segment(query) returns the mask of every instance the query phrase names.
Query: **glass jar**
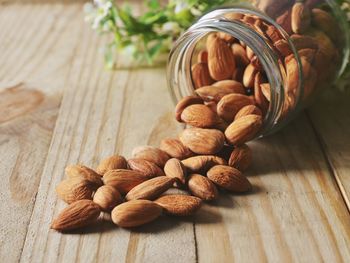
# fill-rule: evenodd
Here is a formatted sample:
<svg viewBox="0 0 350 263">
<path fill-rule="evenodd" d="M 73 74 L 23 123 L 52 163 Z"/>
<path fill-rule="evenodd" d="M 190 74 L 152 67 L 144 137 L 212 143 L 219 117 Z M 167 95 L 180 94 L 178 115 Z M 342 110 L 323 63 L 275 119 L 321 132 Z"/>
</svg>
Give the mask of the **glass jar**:
<svg viewBox="0 0 350 263">
<path fill-rule="evenodd" d="M 218 111 L 222 95 L 228 95 L 228 91 L 218 96 L 212 94 L 223 80 L 233 80 L 240 83 L 244 89 L 242 93 L 250 98 L 252 103 L 260 108 L 263 118 L 263 125 L 256 137 L 263 136 L 274 132 L 282 127 L 310 102 L 320 90 L 330 87 L 341 74 L 345 68 L 349 58 L 349 33 L 347 29 L 346 20 L 338 5 L 333 0 L 308 0 L 304 1 L 280 0 L 257 0 L 255 1 L 240 1 L 239 5 L 216 9 L 205 15 L 189 28 L 177 41 L 169 56 L 167 74 L 169 87 L 175 101 L 179 101 L 183 97 L 197 93 L 214 111 Z M 232 122 L 237 112 L 235 111 L 228 117 L 222 116 L 228 124 Z M 213 48 L 212 39 L 221 43 L 220 50 Z M 203 94 L 203 90 L 208 91 L 208 87 L 212 87 L 211 94 Z M 230 48 L 232 54 L 227 54 Z M 218 73 L 218 68 L 223 71 Z"/>
</svg>

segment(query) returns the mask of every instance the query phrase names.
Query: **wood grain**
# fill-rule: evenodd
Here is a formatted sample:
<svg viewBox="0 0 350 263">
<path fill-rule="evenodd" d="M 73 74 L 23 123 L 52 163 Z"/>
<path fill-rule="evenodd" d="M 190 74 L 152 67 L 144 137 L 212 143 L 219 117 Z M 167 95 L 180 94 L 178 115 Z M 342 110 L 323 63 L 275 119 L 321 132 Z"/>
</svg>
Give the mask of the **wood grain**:
<svg viewBox="0 0 350 263">
<path fill-rule="evenodd" d="M 308 111 L 309 117 L 319 141 L 322 146 L 327 161 L 333 172 L 335 178 L 349 210 L 350 212 L 350 180 L 349 176 L 350 172 L 350 108 L 349 106 L 350 96 L 349 92 L 337 92 L 335 89 L 321 96 L 319 102 L 314 104 Z"/>
<path fill-rule="evenodd" d="M 251 143 L 255 154 L 253 167 L 246 173 L 254 186 L 253 193 L 246 195 L 231 195 L 223 192 L 218 201 L 205 205 L 196 216 L 188 218 L 173 218 L 164 216 L 150 224 L 131 231 L 119 228 L 107 221 L 86 229 L 63 235 L 49 229 L 50 222 L 66 204 L 56 199 L 54 189 L 63 176 L 64 166 L 78 162 L 93 167 L 103 158 L 117 152 L 129 157 L 133 147 L 146 144 L 156 145 L 165 137 L 174 137 L 182 127 L 173 120 L 173 105 L 167 90 L 164 68 L 142 69 L 122 69 L 112 72 L 105 71 L 99 49 L 108 40 L 98 36 L 83 22 L 82 2 L 38 1 L 20 1 L 12 4 L 6 1 L 0 8 L 0 59 L 5 62 L 0 69 L 0 142 L 1 163 L 0 210 L 0 261 L 10 262 L 231 262 L 350 262 L 350 220 L 346 204 L 350 183 L 347 179 L 349 155 L 346 136 L 349 132 L 349 119 L 346 113 L 346 97 L 337 110 L 338 100 L 316 105 L 281 132 L 268 138 Z"/>
</svg>

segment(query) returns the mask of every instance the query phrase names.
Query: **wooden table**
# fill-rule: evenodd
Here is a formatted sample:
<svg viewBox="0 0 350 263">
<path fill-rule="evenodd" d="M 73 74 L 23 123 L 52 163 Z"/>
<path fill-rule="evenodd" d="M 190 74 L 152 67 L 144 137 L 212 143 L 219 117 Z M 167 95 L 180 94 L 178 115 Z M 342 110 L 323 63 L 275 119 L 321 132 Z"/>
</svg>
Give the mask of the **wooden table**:
<svg viewBox="0 0 350 263">
<path fill-rule="evenodd" d="M 173 106 L 167 88 L 164 68 L 119 70 L 112 72 L 105 71 L 99 49 L 107 40 L 97 36 L 83 20 L 82 2 L 67 2 L 63 4 L 55 1 L 15 3 L 2 0 L 0 7 L 0 165 L 1 169 L 0 202 L 0 262 L 7 262 L 169 262 L 350 262 L 350 141 L 350 96 L 335 92 L 325 100 L 319 101 L 281 132 L 268 138 L 251 143 L 254 153 L 254 164 L 247 175 L 255 187 L 254 192 L 248 195 L 224 195 L 214 204 L 205 206 L 196 216 L 186 219 L 163 217 L 157 221 L 133 231 L 125 230 L 108 223 L 79 232 L 63 235 L 49 229 L 50 221 L 66 205 L 55 196 L 55 186 L 63 179 L 65 166 L 74 163 L 82 163 L 94 167 L 103 158 L 114 153 L 120 153 L 129 157 L 133 147 L 146 144 L 157 145 L 162 138 L 175 135 L 181 128 L 173 119 Z"/>
</svg>

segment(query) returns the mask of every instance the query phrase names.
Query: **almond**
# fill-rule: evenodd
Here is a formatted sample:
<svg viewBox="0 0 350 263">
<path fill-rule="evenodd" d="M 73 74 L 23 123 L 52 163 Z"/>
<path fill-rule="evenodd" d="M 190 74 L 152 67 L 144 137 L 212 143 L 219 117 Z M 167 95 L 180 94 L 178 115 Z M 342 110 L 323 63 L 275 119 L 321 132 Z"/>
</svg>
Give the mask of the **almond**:
<svg viewBox="0 0 350 263">
<path fill-rule="evenodd" d="M 237 43 L 234 43 L 231 47 L 232 51 L 234 55 L 235 59 L 237 65 L 243 67 L 247 66 L 250 62 L 250 61 L 246 53 L 246 51 L 244 47 Z"/>
<path fill-rule="evenodd" d="M 293 51 L 291 49 L 289 44 L 286 40 L 282 39 L 277 41 L 274 44 L 275 48 L 279 51 L 282 56 L 284 56 L 284 57 L 289 55 L 293 53 Z"/>
<path fill-rule="evenodd" d="M 216 165 L 226 165 L 227 163 L 224 159 L 217 156 L 211 155 L 205 155 L 201 156 L 196 156 L 188 158 L 189 159 L 182 160 L 182 162 L 187 169 L 193 172 L 204 171 L 202 170 L 207 170 L 213 166 Z"/>
<path fill-rule="evenodd" d="M 318 28 L 322 31 L 328 36 L 336 43 L 338 43 L 339 39 L 340 34 L 341 35 L 339 27 L 337 21 L 327 12 L 321 9 L 317 8 L 313 8 L 311 12 L 312 12 L 311 17 L 312 15 L 312 23 L 314 26 Z"/>
<path fill-rule="evenodd" d="M 160 176 L 164 176 L 165 175 L 161 168 L 160 168 L 154 163 L 143 159 L 139 159 L 135 158 L 133 159 L 129 159 L 128 162 L 128 166 L 129 166 L 131 170 L 137 171 L 141 173 L 150 179 L 154 177 Z"/>
<path fill-rule="evenodd" d="M 268 83 L 264 83 L 260 85 L 261 90 L 267 101 L 270 102 L 271 100 L 271 91 L 270 84 Z M 259 115 L 258 113 L 257 115 Z"/>
<path fill-rule="evenodd" d="M 167 139 L 163 139 L 160 144 L 160 149 L 167 153 L 170 157 L 176 158 L 181 160 L 187 158 L 191 156 L 193 156 L 193 154 L 190 150 L 190 149 L 183 145 L 180 140 L 176 139 L 169 138 Z"/>
<path fill-rule="evenodd" d="M 249 191 L 253 188 L 252 187 L 250 183 L 246 177 L 238 170 L 232 167 L 228 166 L 220 165 L 219 165 L 212 167 L 207 173 L 207 177 L 217 185 L 229 191 L 241 193 Z"/>
<path fill-rule="evenodd" d="M 199 88 L 203 86 L 211 85 L 214 81 L 211 77 L 209 72 L 208 65 L 207 63 L 201 62 L 193 65 L 191 69 L 192 74 L 192 78 L 194 85 L 195 89 Z"/>
<path fill-rule="evenodd" d="M 207 41 L 208 59 L 208 64 L 210 75 L 213 79 L 218 80 L 222 80 L 231 78 L 232 73 L 236 66 L 234 57 L 232 52 L 230 48 L 226 43 L 226 42 L 221 39 L 217 37 L 211 37 L 211 41 Z"/>
<path fill-rule="evenodd" d="M 219 32 L 215 35 L 218 35 L 216 36 L 223 40 L 229 44 L 232 44 L 235 40 L 235 38 L 231 35 L 227 33 L 223 32 Z"/>
<path fill-rule="evenodd" d="M 202 50 L 198 53 L 197 58 L 197 62 L 200 63 L 202 62 L 203 64 L 203 62 L 206 63 L 208 62 L 208 52 L 206 50 Z"/>
<path fill-rule="evenodd" d="M 314 60 L 316 55 L 316 51 L 315 49 L 305 48 L 306 49 L 302 49 L 298 51 L 298 53 L 300 57 L 304 57 L 310 64 L 312 64 Z"/>
<path fill-rule="evenodd" d="M 230 144 L 235 145 L 239 145 L 244 143 L 254 138 L 260 129 L 262 125 L 262 117 L 258 115 L 247 115 L 236 120 L 226 129 L 225 134 L 227 140 Z"/>
<path fill-rule="evenodd" d="M 220 122 L 220 120 L 217 114 L 211 110 L 208 106 L 200 104 L 193 104 L 195 105 L 191 105 L 184 109 L 181 115 L 181 120 L 187 124 L 188 124 L 195 127 L 204 128 L 210 128 L 214 126 L 218 123 Z"/>
<path fill-rule="evenodd" d="M 229 164 L 229 166 L 233 167 L 239 170 L 240 171 L 244 171 L 251 165 L 252 161 L 252 152 L 250 148 L 245 144 L 243 144 L 243 145 L 235 147 L 230 156 L 228 164 Z"/>
<path fill-rule="evenodd" d="M 99 187 L 95 193 L 93 199 L 94 203 L 98 204 L 103 211 L 110 211 L 116 206 L 122 202 L 122 198 L 119 192 L 113 187 L 109 185 L 106 185 Z"/>
<path fill-rule="evenodd" d="M 126 159 L 122 156 L 118 155 L 114 155 L 102 160 L 98 166 L 96 170 L 98 173 L 102 175 L 106 173 L 107 171 L 117 169 L 126 169 L 127 167 L 127 163 Z"/>
<path fill-rule="evenodd" d="M 127 228 L 130 227 L 136 227 L 150 222 L 154 220 L 160 216 L 162 212 L 162 208 L 154 202 L 146 200 L 132 200 L 119 205 L 113 209 L 111 214 L 113 222 L 118 226 Z"/>
<path fill-rule="evenodd" d="M 164 167 L 164 171 L 167 177 L 173 178 L 176 179 L 176 183 L 180 185 L 185 185 L 187 173 L 186 168 L 182 163 L 181 161 L 175 158 L 173 158 L 168 160 Z"/>
<path fill-rule="evenodd" d="M 293 6 L 292 10 L 291 19 L 291 24 L 292 30 L 293 32 L 298 34 L 303 33 L 309 28 L 311 20 L 310 10 L 309 9 L 304 3 L 300 2 L 296 2 Z"/>
<path fill-rule="evenodd" d="M 312 37 L 305 35 L 294 34 L 290 36 L 292 42 L 296 49 L 299 50 L 307 48 L 316 49 L 316 50 L 318 49 L 318 45 L 317 40 L 316 40 Z"/>
<path fill-rule="evenodd" d="M 288 9 L 278 17 L 276 18 L 276 22 L 290 35 L 292 34 L 291 21 L 291 13 L 292 13 L 290 9 Z"/>
<path fill-rule="evenodd" d="M 67 179 L 62 181 L 56 188 L 56 192 L 60 199 L 64 201 L 69 204 L 79 200 L 86 199 L 92 199 L 92 195 L 94 191 L 97 188 L 89 181 L 84 179 L 78 178 L 70 178 L 72 179 Z"/>
<path fill-rule="evenodd" d="M 244 94 L 245 92 L 244 88 L 243 88 L 242 84 L 237 81 L 231 80 L 224 80 L 216 83 L 211 86 L 205 86 L 200 88 L 196 90 L 196 93 L 204 100 L 208 102 L 210 101 L 219 102 L 221 98 L 228 94 L 235 93 Z"/>
<path fill-rule="evenodd" d="M 215 82 L 212 86 L 217 87 L 217 89 L 220 88 L 224 89 L 224 88 L 228 91 L 230 91 L 230 93 L 234 93 L 245 94 L 245 90 L 241 82 L 234 80 L 223 80 Z M 223 94 L 226 95 L 228 94 Z"/>
<path fill-rule="evenodd" d="M 208 178 L 198 174 L 191 174 L 189 178 L 188 183 L 188 187 L 192 194 L 197 197 L 201 198 L 203 200 L 209 201 L 214 200 L 218 198 L 218 192 L 216 187 Z"/>
<path fill-rule="evenodd" d="M 155 204 L 156 203 L 162 207 L 165 211 L 167 213 L 171 215 L 180 216 L 186 216 L 190 215 L 194 213 L 200 208 L 202 203 L 201 199 L 196 197 L 185 195 L 165 195 L 155 200 Z"/>
<path fill-rule="evenodd" d="M 243 18 L 243 14 L 239 13 L 231 12 L 229 13 L 225 13 L 224 16 L 226 19 L 231 21 L 238 20 Z"/>
<path fill-rule="evenodd" d="M 248 59 L 251 60 L 255 55 L 255 54 L 252 49 L 248 46 L 246 46 L 246 54 Z"/>
<path fill-rule="evenodd" d="M 128 192 L 137 185 L 149 179 L 150 178 L 140 172 L 131 170 L 122 169 L 118 169 L 116 170 L 111 170 L 106 173 L 103 178 L 104 182 L 106 185 L 110 185 L 114 187 L 122 194 L 124 194 Z"/>
<path fill-rule="evenodd" d="M 258 115 L 262 116 L 262 112 L 261 111 L 257 106 L 253 105 L 248 105 L 243 107 L 242 107 L 235 116 L 235 120 L 236 120 L 244 116 L 251 115 Z"/>
<path fill-rule="evenodd" d="M 71 230 L 89 225 L 96 221 L 100 214 L 100 207 L 91 200 L 80 200 L 73 203 L 66 207 L 51 224 L 51 228 L 60 231 L 66 231 Z"/>
<path fill-rule="evenodd" d="M 297 90 L 298 90 L 299 84 L 299 65 L 296 59 L 293 54 L 285 58 L 285 63 L 286 71 L 287 75 L 285 81 L 285 88 L 288 90 L 286 91 L 291 91 L 293 92 Z"/>
<path fill-rule="evenodd" d="M 175 117 L 177 121 L 182 122 L 181 117 L 181 115 L 184 109 L 189 106 L 195 104 L 203 104 L 203 100 L 200 97 L 196 96 L 187 96 L 183 98 L 178 102 L 178 103 L 175 108 Z"/>
<path fill-rule="evenodd" d="M 257 73 L 257 69 L 251 64 L 249 64 L 245 69 L 245 70 L 243 74 L 243 85 L 247 88 L 252 88 L 254 86 L 254 82 L 255 74 Z"/>
<path fill-rule="evenodd" d="M 228 122 L 232 122 L 233 121 L 235 116 L 239 110 L 245 106 L 250 105 L 251 101 L 249 97 L 244 95 L 238 94 L 231 94 L 224 96 L 219 102 L 217 106 L 217 111 L 219 116 L 223 119 Z"/>
<path fill-rule="evenodd" d="M 274 43 L 284 38 L 282 36 L 278 29 L 274 26 L 270 25 L 268 25 L 266 30 L 265 32 L 269 39 Z"/>
<path fill-rule="evenodd" d="M 240 67 L 236 67 L 236 68 L 233 72 L 232 76 L 232 80 L 234 80 L 241 83 L 243 80 L 244 69 Z"/>
<path fill-rule="evenodd" d="M 164 167 L 165 164 L 169 157 L 165 152 L 155 147 L 149 146 L 140 146 L 133 149 L 132 154 L 133 158 L 143 159 L 154 163 L 160 167 Z"/>
<path fill-rule="evenodd" d="M 152 200 L 158 197 L 164 192 L 170 188 L 171 188 L 174 183 L 175 179 L 163 176 L 159 176 L 161 177 L 156 177 L 142 183 L 136 186 L 128 192 L 128 193 L 125 198 L 130 201 L 131 200 L 143 199 L 146 200 Z"/>
<path fill-rule="evenodd" d="M 264 114 L 267 112 L 269 105 L 269 103 L 263 93 L 261 89 L 261 84 L 266 81 L 263 77 L 261 72 L 259 72 L 255 75 L 254 88 L 254 96 L 256 105 L 261 109 Z"/>
<path fill-rule="evenodd" d="M 65 168 L 65 172 L 68 179 L 75 178 L 79 178 L 84 179 L 89 181 L 97 186 L 99 186 L 103 184 L 102 179 L 101 181 L 101 176 L 93 170 L 85 166 L 81 165 L 70 165 Z"/>
<path fill-rule="evenodd" d="M 180 141 L 186 146 L 193 152 L 199 154 L 214 154 L 218 152 L 223 146 L 225 141 L 225 137 L 221 131 L 214 129 L 188 128 L 184 130 L 179 136 Z"/>
</svg>

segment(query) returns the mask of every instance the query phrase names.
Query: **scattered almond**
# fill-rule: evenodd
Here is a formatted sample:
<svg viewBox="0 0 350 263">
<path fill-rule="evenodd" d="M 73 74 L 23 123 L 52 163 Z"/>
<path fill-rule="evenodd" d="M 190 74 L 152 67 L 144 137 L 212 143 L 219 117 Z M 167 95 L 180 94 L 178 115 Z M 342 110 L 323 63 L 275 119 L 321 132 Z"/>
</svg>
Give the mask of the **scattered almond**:
<svg viewBox="0 0 350 263">
<path fill-rule="evenodd" d="M 201 206 L 202 202 L 200 198 L 195 197 L 186 195 L 164 195 L 166 196 L 162 196 L 154 201 L 156 203 L 164 209 L 166 213 L 177 216 L 186 216 L 191 215 L 197 211 Z"/>
<path fill-rule="evenodd" d="M 235 145 L 239 145 L 251 140 L 256 136 L 262 125 L 262 117 L 258 115 L 247 115 L 245 116 L 240 118 L 236 120 L 226 129 L 225 134 L 227 140 L 230 144 Z"/>
<path fill-rule="evenodd" d="M 252 188 L 251 184 L 250 183 L 246 177 L 242 175 L 242 173 L 238 170 L 232 167 L 223 165 L 219 165 L 212 167 L 207 173 L 207 177 L 217 185 L 229 191 L 240 193 L 246 192 L 251 190 Z"/>
<path fill-rule="evenodd" d="M 126 159 L 122 156 L 118 155 L 113 155 L 115 156 L 111 156 L 101 161 L 96 170 L 99 174 L 103 175 L 104 174 L 110 170 L 119 169 L 126 169 L 127 167 L 127 163 Z"/>
<path fill-rule="evenodd" d="M 96 221 L 100 214 L 100 207 L 91 200 L 80 200 L 71 204 L 63 210 L 51 224 L 51 228 L 62 232 L 84 227 L 93 223 Z"/>
<path fill-rule="evenodd" d="M 195 89 L 199 88 L 203 86 L 211 85 L 214 81 L 211 77 L 209 72 L 208 65 L 207 63 L 201 62 L 192 66 L 192 71 L 191 69 L 192 75 L 192 77 L 194 84 Z"/>
<path fill-rule="evenodd" d="M 193 174 L 189 176 L 188 183 L 188 187 L 190 191 L 193 195 L 202 199 L 202 200 L 209 201 L 214 200 L 218 198 L 218 192 L 216 187 L 208 178 L 198 174 Z"/>
<path fill-rule="evenodd" d="M 243 171 L 244 171 L 251 165 L 252 161 L 252 152 L 250 148 L 245 144 L 235 147 L 231 154 L 228 162 L 229 166 L 233 167 L 237 169 L 242 172 Z"/>
<path fill-rule="evenodd" d="M 69 204 L 79 200 L 86 199 L 92 199 L 92 195 L 94 191 L 97 188 L 89 181 L 84 179 L 78 178 L 70 178 L 72 179 L 67 179 L 62 181 L 56 188 L 56 192 L 59 197 L 60 198 L 64 201 Z"/>
<path fill-rule="evenodd" d="M 122 198 L 119 192 L 113 187 L 109 185 L 106 185 L 99 187 L 95 193 L 93 199 L 94 203 L 98 204 L 103 211 L 110 211 L 116 206 L 122 202 Z"/>
<path fill-rule="evenodd" d="M 118 226 L 127 228 L 130 227 L 136 227 L 150 222 L 154 220 L 160 216 L 162 212 L 162 208 L 154 202 L 146 200 L 134 200 L 123 203 L 117 206 L 113 209 L 111 214 L 113 222 Z"/>
<path fill-rule="evenodd" d="M 187 169 L 193 172 L 203 171 L 207 170 L 213 166 L 216 165 L 226 165 L 227 163 L 224 159 L 217 156 L 211 155 L 199 155 L 197 156 L 191 157 L 182 161 L 182 162 Z"/>
<path fill-rule="evenodd" d="M 188 128 L 181 132 L 179 136 L 180 141 L 186 146 L 193 152 L 199 154 L 214 154 L 218 152 L 223 146 L 225 141 L 225 137 L 221 131 L 214 129 Z"/>
<path fill-rule="evenodd" d="M 115 170 L 111 170 L 106 173 L 105 174 L 103 178 L 105 184 L 108 185 L 115 187 L 121 194 L 125 194 L 127 193 L 133 188 L 137 185 L 149 179 L 149 177 L 140 172 L 131 170 L 122 169 L 119 169 Z"/>
<path fill-rule="evenodd" d="M 183 98 L 178 102 L 178 103 L 175 108 L 175 117 L 177 121 L 182 122 L 181 117 L 181 115 L 184 109 L 189 106 L 195 104 L 203 104 L 203 100 L 200 97 L 196 96 L 187 96 Z"/>
<path fill-rule="evenodd" d="M 152 200 L 158 197 L 164 192 L 170 188 L 171 188 L 174 183 L 175 180 L 172 178 L 164 176 L 159 176 L 161 177 L 156 177 L 142 183 L 136 186 L 128 192 L 128 193 L 125 198 L 129 201 L 132 200 L 142 199 L 147 200 Z"/>
<path fill-rule="evenodd" d="M 132 154 L 133 158 L 137 158 L 146 160 L 154 163 L 160 167 L 164 167 L 165 164 L 169 158 L 169 156 L 163 151 L 155 147 L 149 146 L 140 146 L 133 149 Z"/>
<path fill-rule="evenodd" d="M 170 157 L 176 158 L 181 160 L 189 157 L 193 155 L 189 148 L 183 145 L 180 140 L 176 139 L 168 138 L 167 139 L 163 139 L 160 144 L 160 149 L 167 153 Z"/>
<path fill-rule="evenodd" d="M 208 106 L 200 104 L 193 104 L 195 105 L 191 105 L 184 109 L 181 115 L 181 120 L 187 124 L 188 124 L 195 127 L 204 128 L 210 128 L 214 126 L 218 123 L 220 122 L 218 115 L 209 108 Z"/>
<path fill-rule="evenodd" d="M 292 10 L 291 19 L 291 27 L 293 32 L 296 33 L 303 33 L 309 28 L 311 20 L 310 10 L 309 9 L 304 3 L 300 2 L 296 2 L 293 6 Z"/>
<path fill-rule="evenodd" d="M 128 162 L 128 166 L 129 166 L 131 170 L 137 171 L 141 173 L 147 177 L 148 179 L 159 176 L 163 176 L 165 175 L 161 168 L 160 168 L 154 163 L 143 159 L 139 159 L 135 158 L 133 159 L 129 159 Z"/>
<path fill-rule="evenodd" d="M 84 179 L 89 181 L 97 186 L 99 186 L 103 184 L 102 179 L 101 181 L 101 176 L 93 170 L 85 166 L 81 165 L 70 165 L 65 168 L 65 172 L 68 179 L 75 178 L 79 178 Z"/>
<path fill-rule="evenodd" d="M 168 160 L 164 167 L 164 171 L 167 177 L 172 178 L 173 178 L 176 180 L 176 184 L 182 186 L 180 185 L 185 185 L 187 173 L 186 168 L 182 163 L 181 161 L 175 158 L 173 158 Z"/>
</svg>

